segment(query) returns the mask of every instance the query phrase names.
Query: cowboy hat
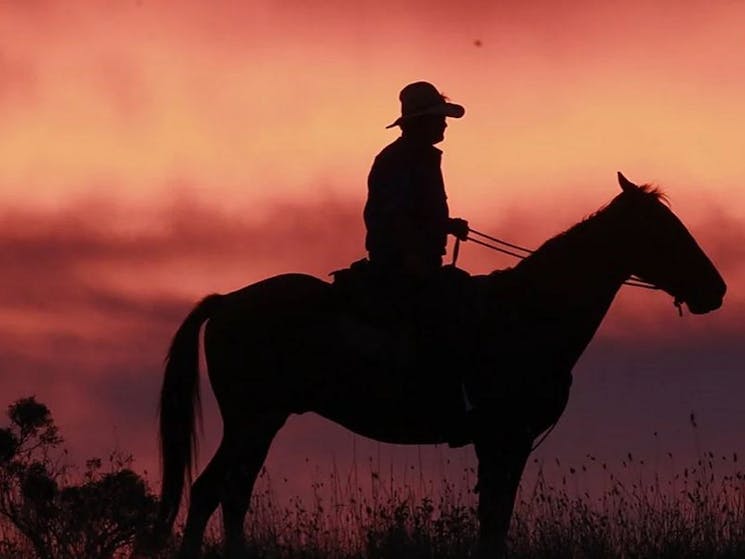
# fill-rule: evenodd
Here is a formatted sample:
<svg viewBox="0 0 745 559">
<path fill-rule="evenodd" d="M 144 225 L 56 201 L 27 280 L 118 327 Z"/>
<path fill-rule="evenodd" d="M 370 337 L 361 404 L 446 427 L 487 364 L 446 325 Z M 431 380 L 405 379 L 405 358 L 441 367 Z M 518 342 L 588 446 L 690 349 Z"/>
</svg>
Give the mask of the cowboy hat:
<svg viewBox="0 0 745 559">
<path fill-rule="evenodd" d="M 402 89 L 399 96 L 401 103 L 401 116 L 394 122 L 385 128 L 391 128 L 410 118 L 426 115 L 439 115 L 456 118 L 462 117 L 465 112 L 464 106 L 448 102 L 446 97 L 439 92 L 435 86 L 427 82 L 422 81 L 409 84 Z"/>
</svg>

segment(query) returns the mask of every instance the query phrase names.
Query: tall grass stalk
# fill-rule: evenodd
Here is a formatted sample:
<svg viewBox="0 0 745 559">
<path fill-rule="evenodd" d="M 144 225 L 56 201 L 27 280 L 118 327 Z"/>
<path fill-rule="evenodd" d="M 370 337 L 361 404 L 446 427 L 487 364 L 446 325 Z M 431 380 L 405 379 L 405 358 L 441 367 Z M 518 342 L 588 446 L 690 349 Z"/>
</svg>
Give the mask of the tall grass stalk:
<svg viewBox="0 0 745 559">
<path fill-rule="evenodd" d="M 704 451 L 696 463 L 664 477 L 630 453 L 614 468 L 590 455 L 578 466 L 564 466 L 559 460 L 533 463 L 534 475 L 521 484 L 509 537 L 509 556 L 522 559 L 605 558 L 735 559 L 745 557 L 745 474 L 739 470 L 738 455 L 718 456 Z M 289 505 L 278 507 L 271 478 L 264 470 L 246 527 L 255 555 L 272 559 L 355 558 L 462 558 L 472 555 L 477 535 L 476 495 L 468 489 L 476 483 L 473 469 L 466 468 L 460 480 L 435 483 L 420 480 L 399 482 L 391 471 L 384 474 L 372 468 L 372 460 L 363 475 L 356 463 L 348 474 L 341 477 L 335 468 L 326 479 L 314 482 L 311 500 L 291 499 Z M 215 539 L 208 546 L 210 557 L 220 557 Z"/>
</svg>

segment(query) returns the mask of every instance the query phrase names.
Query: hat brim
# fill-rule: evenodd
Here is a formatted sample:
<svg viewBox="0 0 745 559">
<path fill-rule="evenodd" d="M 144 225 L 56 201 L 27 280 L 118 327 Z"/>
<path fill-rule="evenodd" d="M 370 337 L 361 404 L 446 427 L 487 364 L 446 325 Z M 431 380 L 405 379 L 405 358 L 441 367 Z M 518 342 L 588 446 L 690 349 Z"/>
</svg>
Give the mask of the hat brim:
<svg viewBox="0 0 745 559">
<path fill-rule="evenodd" d="M 460 118 L 464 116 L 465 112 L 465 108 L 459 104 L 447 103 L 438 104 L 421 111 L 399 117 L 396 121 L 387 126 L 386 129 L 394 127 L 399 125 L 403 122 L 412 118 L 428 115 L 440 115 L 453 118 Z"/>
</svg>

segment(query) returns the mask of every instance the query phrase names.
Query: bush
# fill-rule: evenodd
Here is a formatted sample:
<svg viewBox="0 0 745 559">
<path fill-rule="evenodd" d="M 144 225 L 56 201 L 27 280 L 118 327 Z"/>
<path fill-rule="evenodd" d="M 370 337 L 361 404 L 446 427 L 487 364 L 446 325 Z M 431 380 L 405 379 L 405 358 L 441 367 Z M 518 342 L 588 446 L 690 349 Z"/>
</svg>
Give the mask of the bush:
<svg viewBox="0 0 745 559">
<path fill-rule="evenodd" d="M 63 442 L 49 409 L 33 397 L 18 400 L 8 407 L 9 428 L 0 429 L 0 513 L 20 536 L 16 541 L 3 540 L 0 551 L 14 557 L 22 556 L 24 547 L 32 550 L 25 555 L 43 559 L 109 559 L 131 547 L 137 535 L 145 532 L 153 523 L 157 502 L 144 479 L 130 469 L 131 458 L 115 451 L 109 458 L 109 468 L 104 473 L 101 459 L 88 459 L 81 481 L 77 483 L 68 482 L 70 466 L 63 462 L 67 452 L 61 447 Z"/>
</svg>

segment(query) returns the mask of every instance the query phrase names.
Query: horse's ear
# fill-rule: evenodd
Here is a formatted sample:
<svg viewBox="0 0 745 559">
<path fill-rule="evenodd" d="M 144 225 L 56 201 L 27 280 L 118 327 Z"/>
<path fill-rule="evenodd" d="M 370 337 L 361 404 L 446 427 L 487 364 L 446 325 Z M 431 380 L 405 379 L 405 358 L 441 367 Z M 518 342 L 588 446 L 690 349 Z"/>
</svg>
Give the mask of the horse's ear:
<svg viewBox="0 0 745 559">
<path fill-rule="evenodd" d="M 630 181 L 619 171 L 617 174 L 619 184 L 624 192 L 626 192 L 634 190 L 638 190 L 639 187 Z"/>
</svg>

